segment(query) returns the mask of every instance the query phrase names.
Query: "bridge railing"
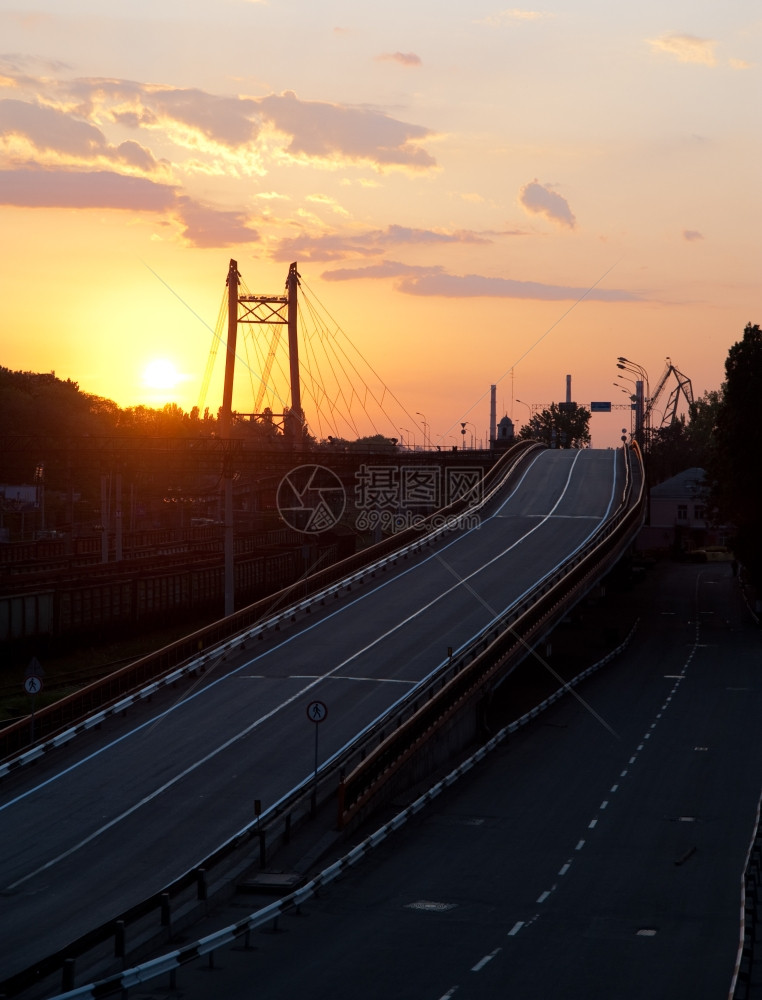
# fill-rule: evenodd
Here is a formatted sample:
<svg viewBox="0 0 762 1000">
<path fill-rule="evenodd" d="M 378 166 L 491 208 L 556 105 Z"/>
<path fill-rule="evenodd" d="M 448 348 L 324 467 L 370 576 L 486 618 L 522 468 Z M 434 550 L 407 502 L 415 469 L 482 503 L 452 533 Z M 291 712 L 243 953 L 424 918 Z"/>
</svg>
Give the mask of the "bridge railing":
<svg viewBox="0 0 762 1000">
<path fill-rule="evenodd" d="M 643 477 L 630 452 L 626 452 L 626 477 L 619 505 L 613 516 L 574 557 L 572 565 L 540 582 L 503 616 L 446 663 L 438 665 L 419 685 L 320 766 L 316 788 L 311 774 L 284 797 L 160 891 L 0 985 L 9 998 L 72 963 L 78 957 L 112 940 L 124 944 L 125 931 L 152 917 L 170 928 L 173 908 L 205 905 L 208 881 L 214 871 L 252 865 L 251 845 L 258 842 L 260 865 L 265 867 L 269 850 L 289 841 L 292 834 L 313 816 L 318 805 L 336 797 L 338 791 L 340 828 L 350 822 L 368 803 L 383 785 L 428 738 L 488 683 L 509 669 L 511 657 L 518 662 L 552 622 L 554 610 L 568 610 L 563 596 L 572 586 L 584 591 L 586 581 L 598 579 L 602 562 L 615 560 L 643 516 Z M 491 479 L 482 501 L 483 509 L 493 502 L 505 478 L 518 470 L 533 447 L 513 453 Z"/>
<path fill-rule="evenodd" d="M 531 589 L 507 615 L 491 624 L 488 631 L 475 641 L 444 670 L 416 689 L 410 696 L 411 713 L 407 719 L 396 718 L 392 732 L 369 754 L 364 756 L 341 782 L 339 792 L 339 825 L 344 828 L 378 794 L 381 787 L 439 730 L 463 708 L 465 702 L 480 697 L 484 690 L 516 666 L 552 627 L 590 588 L 605 570 L 617 560 L 642 523 L 645 510 L 644 480 L 639 452 L 625 453 L 626 475 L 620 503 L 614 514 L 570 560 Z"/>
<path fill-rule="evenodd" d="M 219 655 L 225 656 L 231 649 L 231 641 L 255 628 L 277 627 L 301 613 L 308 613 L 316 597 L 323 599 L 324 593 L 347 579 L 360 583 L 364 569 L 381 563 L 399 551 L 404 558 L 431 537 L 431 525 L 435 518 L 454 518 L 472 508 L 476 490 L 423 519 L 419 527 L 410 527 L 323 569 L 312 573 L 299 581 L 157 651 L 139 659 L 36 712 L 33 727 L 31 715 L 20 719 L 0 730 L 0 765 L 26 750 L 36 757 L 42 752 L 65 741 L 50 738 L 67 733 L 71 726 L 78 730 L 100 724 L 108 714 L 122 711 L 136 700 L 130 693 L 143 687 L 142 697 L 149 697 L 165 683 L 175 684 L 183 675 L 201 673 L 216 661 L 218 649 L 224 644 L 229 644 Z M 491 495 L 522 459 L 541 446 L 531 442 L 520 442 L 507 451 L 486 474 L 482 488 L 484 495 Z"/>
</svg>

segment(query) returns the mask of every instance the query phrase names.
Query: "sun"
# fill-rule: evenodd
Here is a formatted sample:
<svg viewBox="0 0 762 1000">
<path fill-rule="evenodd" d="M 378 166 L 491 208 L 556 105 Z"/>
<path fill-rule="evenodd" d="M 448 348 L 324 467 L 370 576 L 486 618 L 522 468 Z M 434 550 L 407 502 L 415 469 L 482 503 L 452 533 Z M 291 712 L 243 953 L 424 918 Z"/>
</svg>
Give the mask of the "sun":
<svg viewBox="0 0 762 1000">
<path fill-rule="evenodd" d="M 173 363 L 167 359 L 154 359 L 146 365 L 142 377 L 143 384 L 148 388 L 157 389 L 174 389 L 182 379 L 182 377 Z"/>
</svg>

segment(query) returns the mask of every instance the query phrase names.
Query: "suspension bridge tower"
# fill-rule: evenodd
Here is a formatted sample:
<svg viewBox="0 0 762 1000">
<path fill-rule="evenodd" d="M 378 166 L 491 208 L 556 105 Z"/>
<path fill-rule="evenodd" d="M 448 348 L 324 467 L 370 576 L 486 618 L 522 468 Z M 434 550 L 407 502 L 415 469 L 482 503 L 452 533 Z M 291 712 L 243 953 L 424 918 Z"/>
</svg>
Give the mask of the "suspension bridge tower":
<svg viewBox="0 0 762 1000">
<path fill-rule="evenodd" d="M 301 403 L 298 346 L 298 309 L 297 296 L 299 277 L 296 261 L 290 265 L 286 283 L 286 294 L 278 296 L 239 294 L 240 276 L 236 260 L 231 259 L 226 281 L 228 297 L 228 325 L 222 406 L 220 414 L 220 427 L 225 449 L 223 476 L 224 510 L 225 590 L 225 616 L 232 614 L 234 609 L 234 546 L 233 481 L 234 473 L 230 443 L 233 416 L 232 403 L 238 328 L 241 324 L 287 326 L 288 335 L 290 392 L 290 405 L 280 414 L 272 414 L 282 418 L 285 439 L 295 450 L 303 440 L 304 416 Z"/>
</svg>

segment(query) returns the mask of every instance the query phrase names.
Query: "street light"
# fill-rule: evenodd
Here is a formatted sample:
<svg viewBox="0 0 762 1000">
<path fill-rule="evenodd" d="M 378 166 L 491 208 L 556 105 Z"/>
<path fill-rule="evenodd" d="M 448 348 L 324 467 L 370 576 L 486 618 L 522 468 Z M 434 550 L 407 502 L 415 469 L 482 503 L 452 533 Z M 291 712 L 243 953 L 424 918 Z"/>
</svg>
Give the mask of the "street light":
<svg viewBox="0 0 762 1000">
<path fill-rule="evenodd" d="M 425 414 L 419 411 L 416 411 L 416 415 L 422 416 L 423 420 L 424 447 L 425 449 L 427 446 L 427 440 L 428 436 L 427 431 L 429 425 L 428 425 Z M 430 445 L 430 439 L 429 442 Z"/>
<path fill-rule="evenodd" d="M 401 434 L 408 434 L 407 440 L 408 444 L 405 444 L 405 440 L 403 437 L 402 446 L 408 448 L 409 448 L 410 431 L 406 428 L 399 428 Z"/>
<path fill-rule="evenodd" d="M 524 405 L 528 407 L 529 416 L 528 423 L 531 422 L 532 416 L 532 410 L 530 404 L 522 400 L 516 399 L 515 401 Z"/>
<path fill-rule="evenodd" d="M 636 391 L 636 438 L 645 452 L 647 450 L 650 437 L 650 386 L 647 370 L 642 366 L 620 355 L 617 360 L 617 368 L 628 372 L 636 377 L 635 387 Z"/>
</svg>

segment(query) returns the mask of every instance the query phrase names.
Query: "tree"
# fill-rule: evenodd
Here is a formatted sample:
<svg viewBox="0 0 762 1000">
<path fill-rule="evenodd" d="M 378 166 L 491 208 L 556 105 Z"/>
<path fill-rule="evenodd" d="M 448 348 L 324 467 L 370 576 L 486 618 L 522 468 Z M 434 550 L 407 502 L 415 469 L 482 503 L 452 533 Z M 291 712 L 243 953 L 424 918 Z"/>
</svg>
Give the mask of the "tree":
<svg viewBox="0 0 762 1000">
<path fill-rule="evenodd" d="M 591 415 L 589 410 L 576 404 L 571 404 L 571 409 L 563 409 L 555 403 L 551 403 L 550 407 L 533 414 L 528 424 L 524 425 L 519 433 L 518 438 L 524 440 L 538 440 L 549 447 L 568 448 L 580 448 L 588 445 L 590 441 L 589 423 Z"/>
<path fill-rule="evenodd" d="M 734 549 L 757 585 L 762 585 L 762 521 L 760 514 L 759 462 L 762 451 L 762 422 L 759 418 L 762 398 L 762 332 L 759 326 L 748 323 L 744 330 L 743 338 L 730 348 L 725 365 L 726 376 L 716 420 L 715 441 L 707 471 L 712 505 L 718 520 L 732 526 L 734 530 Z"/>
<path fill-rule="evenodd" d="M 689 468 L 697 467 L 707 469 L 715 443 L 715 431 L 722 395 L 720 391 L 707 391 L 690 405 L 687 420 L 684 416 L 651 432 L 648 455 L 649 478 L 653 486 Z"/>
</svg>

